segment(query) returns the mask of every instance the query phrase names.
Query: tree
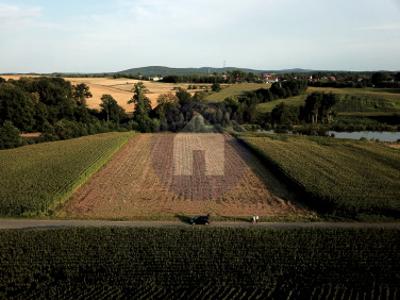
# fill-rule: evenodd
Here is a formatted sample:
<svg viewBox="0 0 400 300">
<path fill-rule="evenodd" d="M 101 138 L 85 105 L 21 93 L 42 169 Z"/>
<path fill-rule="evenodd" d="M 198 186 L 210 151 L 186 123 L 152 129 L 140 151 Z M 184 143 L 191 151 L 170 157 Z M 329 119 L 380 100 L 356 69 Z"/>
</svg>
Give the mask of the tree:
<svg viewBox="0 0 400 300">
<path fill-rule="evenodd" d="M 149 91 L 145 86 L 143 82 L 139 82 L 135 84 L 133 90 L 132 88 L 133 96 L 128 102 L 128 104 L 134 104 L 135 106 L 135 112 L 138 114 L 148 113 L 151 109 L 151 103 L 147 96 L 146 95 Z"/>
<path fill-rule="evenodd" d="M 7 149 L 17 147 L 21 145 L 22 143 L 19 130 L 15 127 L 13 126 L 12 122 L 8 121 L 5 121 L 3 125 L 3 126 L 0 127 L 0 149 Z"/>
<path fill-rule="evenodd" d="M 299 122 L 299 115 L 298 108 L 294 106 L 290 106 L 285 104 L 286 103 L 280 103 L 272 110 L 271 115 L 271 120 L 273 124 L 283 125 L 287 127 L 290 127 L 295 124 Z"/>
<path fill-rule="evenodd" d="M 10 121 L 15 126 L 21 130 L 26 131 L 32 131 L 35 122 L 34 117 L 35 110 L 33 101 L 31 95 L 24 91 L 16 85 L 9 83 L 5 83 L 0 85 L 0 125 L 6 121 Z"/>
<path fill-rule="evenodd" d="M 192 97 L 190 93 L 188 93 L 185 89 L 179 88 L 176 93 L 176 96 L 180 105 L 183 106 L 190 103 L 192 101 Z"/>
<path fill-rule="evenodd" d="M 333 109 L 334 105 L 338 102 L 338 99 L 336 95 L 332 93 L 328 93 L 330 94 L 324 94 L 322 99 L 321 108 L 321 115 L 324 120 L 326 120 L 327 123 L 330 123 L 332 121 L 334 113 L 332 109 Z"/>
<path fill-rule="evenodd" d="M 61 78 L 48 78 L 43 77 L 39 78 L 23 78 L 14 83 L 22 90 L 32 94 L 36 94 L 40 102 L 47 106 L 47 115 L 46 117 L 48 122 L 53 125 L 58 121 L 62 119 L 66 119 L 75 120 L 75 111 L 77 107 L 77 102 L 73 97 L 73 88 L 70 82 L 68 82 Z"/>
<path fill-rule="evenodd" d="M 55 132 L 58 137 L 63 140 L 68 139 L 75 138 L 84 135 L 83 133 L 82 135 L 82 126 L 80 123 L 64 119 L 59 121 L 55 124 Z"/>
<path fill-rule="evenodd" d="M 164 105 L 168 103 L 172 103 L 174 104 L 178 102 L 178 98 L 170 92 L 166 94 L 162 94 L 158 97 L 157 101 L 158 105 Z"/>
<path fill-rule="evenodd" d="M 128 102 L 128 104 L 135 104 L 135 109 L 133 115 L 133 121 L 137 124 L 136 129 L 142 132 L 151 132 L 153 128 L 153 123 L 149 115 L 151 111 L 151 103 L 148 97 L 146 97 L 146 93 L 148 93 L 148 91 L 143 83 L 144 82 L 139 82 L 134 85 L 133 92 L 133 97 Z"/>
<path fill-rule="evenodd" d="M 313 93 L 306 98 L 304 109 L 304 113 L 306 117 L 307 121 L 311 121 L 312 124 L 318 123 L 320 108 L 322 100 L 322 94 L 320 93 Z"/>
<path fill-rule="evenodd" d="M 6 81 L 4 78 L 0 77 L 0 84 L 7 82 Z"/>
<path fill-rule="evenodd" d="M 382 83 L 387 80 L 388 80 L 388 77 L 386 73 L 381 72 L 377 72 L 372 75 L 371 80 L 374 85 L 378 85 Z"/>
<path fill-rule="evenodd" d="M 400 82 L 400 72 L 399 72 L 397 73 L 396 73 L 394 78 L 395 78 L 396 81 Z"/>
<path fill-rule="evenodd" d="M 231 82 L 240 82 L 244 79 L 246 75 L 243 71 L 237 70 L 233 70 L 230 74 L 231 78 L 230 79 Z"/>
<path fill-rule="evenodd" d="M 112 121 L 116 123 L 117 124 L 119 124 L 121 120 L 126 116 L 125 112 L 123 108 L 119 106 L 117 102 L 111 95 L 106 94 L 101 97 L 101 105 L 100 103 L 101 110 L 101 114 L 104 115 L 107 121 Z"/>
<path fill-rule="evenodd" d="M 221 91 L 221 87 L 219 83 L 215 82 L 216 83 L 213 83 L 211 88 L 213 92 L 217 92 Z"/>
<path fill-rule="evenodd" d="M 331 93 L 327 94 L 323 93 L 313 93 L 306 98 L 305 105 L 303 108 L 303 114 L 305 115 L 306 121 L 311 121 L 312 124 L 314 124 L 325 121 L 329 123 L 331 122 L 334 114 L 333 109 L 334 105 L 336 104 L 338 100 L 337 96 Z"/>
<path fill-rule="evenodd" d="M 92 97 L 92 95 L 89 88 L 86 84 L 82 83 L 75 86 L 73 86 L 73 97 L 79 105 L 84 106 L 86 106 L 86 101 L 87 99 Z"/>
</svg>

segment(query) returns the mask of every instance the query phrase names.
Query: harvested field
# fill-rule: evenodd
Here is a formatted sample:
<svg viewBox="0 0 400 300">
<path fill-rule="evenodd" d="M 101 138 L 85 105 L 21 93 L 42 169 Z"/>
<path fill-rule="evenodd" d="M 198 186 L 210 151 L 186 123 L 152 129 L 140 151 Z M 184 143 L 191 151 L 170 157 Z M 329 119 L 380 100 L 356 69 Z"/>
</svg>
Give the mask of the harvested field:
<svg viewBox="0 0 400 300">
<path fill-rule="evenodd" d="M 109 94 L 113 96 L 120 106 L 124 108 L 128 112 L 132 112 L 134 108 L 133 104 L 128 105 L 128 100 L 132 99 L 132 91 L 134 84 L 140 81 L 140 80 L 136 80 L 124 78 L 115 79 L 106 77 L 75 77 L 67 78 L 66 76 L 65 80 L 69 81 L 74 85 L 84 83 L 88 85 L 93 96 L 92 98 L 88 99 L 87 103 L 90 109 L 100 109 L 101 97 L 105 94 Z M 149 91 L 147 96 L 151 101 L 153 107 L 157 105 L 157 99 L 162 94 L 170 93 L 175 93 L 175 90 L 180 87 L 186 89 L 188 88 L 189 84 L 177 84 L 157 82 L 142 80 Z M 7 80 L 12 79 L 18 80 L 22 77 L 40 77 L 33 75 L 4 75 L 6 76 L 0 76 Z M 198 91 L 202 91 L 199 86 L 206 87 L 211 86 L 208 84 L 190 84 L 191 86 L 195 86 L 198 88 L 189 90 L 187 91 L 192 94 Z"/>
<path fill-rule="evenodd" d="M 227 135 L 215 134 L 146 134 L 133 137 L 123 149 L 115 155 L 112 161 L 76 192 L 64 208 L 59 212 L 60 216 L 92 218 L 125 219 L 143 218 L 144 219 L 169 218 L 179 215 L 210 214 L 221 216 L 247 216 L 255 214 L 266 217 L 272 216 L 311 215 L 307 211 L 293 202 L 295 195 L 291 193 L 254 157 L 233 138 Z"/>
<path fill-rule="evenodd" d="M 132 112 L 134 108 L 133 104 L 128 105 L 127 103 L 132 97 L 132 90 L 135 83 L 142 81 L 150 92 L 146 95 L 151 101 L 153 107 L 157 106 L 157 99 L 162 94 L 171 93 L 175 93 L 175 90 L 180 87 L 186 89 L 188 88 L 188 84 L 174 84 L 140 80 L 135 80 L 124 78 L 115 79 L 103 77 L 105 78 L 64 78 L 65 80 L 70 81 L 73 85 L 84 83 L 88 85 L 93 96 L 94 97 L 88 100 L 88 104 L 90 108 L 99 109 L 102 95 L 106 94 L 110 94 L 117 100 L 118 104 L 124 108 L 128 112 Z M 193 94 L 201 89 L 187 91 Z"/>
</svg>

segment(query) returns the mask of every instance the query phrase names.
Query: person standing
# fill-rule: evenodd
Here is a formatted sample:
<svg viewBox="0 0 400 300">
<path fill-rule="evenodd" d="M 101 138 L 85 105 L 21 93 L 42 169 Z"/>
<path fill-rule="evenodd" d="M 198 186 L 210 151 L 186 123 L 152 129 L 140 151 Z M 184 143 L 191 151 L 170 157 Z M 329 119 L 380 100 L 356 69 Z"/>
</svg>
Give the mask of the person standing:
<svg viewBox="0 0 400 300">
<path fill-rule="evenodd" d="M 253 215 L 252 218 L 252 223 L 255 224 L 259 221 L 259 216 L 257 215 Z"/>
</svg>

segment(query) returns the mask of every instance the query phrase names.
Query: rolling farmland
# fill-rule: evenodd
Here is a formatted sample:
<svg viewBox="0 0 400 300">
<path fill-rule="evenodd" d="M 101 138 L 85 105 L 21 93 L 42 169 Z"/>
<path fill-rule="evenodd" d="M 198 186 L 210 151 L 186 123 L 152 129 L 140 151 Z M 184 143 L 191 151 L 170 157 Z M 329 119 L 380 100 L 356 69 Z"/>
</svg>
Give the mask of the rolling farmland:
<svg viewBox="0 0 400 300">
<path fill-rule="evenodd" d="M 94 108 L 99 108 L 101 96 L 104 94 L 110 94 L 117 100 L 118 104 L 124 108 L 128 112 L 132 112 L 134 108 L 133 105 L 127 105 L 128 100 L 132 98 L 132 91 L 134 84 L 142 80 L 135 80 L 123 78 L 118 79 L 106 78 L 64 78 L 74 84 L 84 83 L 88 85 L 93 95 L 93 98 L 88 100 L 89 107 Z M 187 89 L 188 84 L 174 84 L 149 81 L 142 81 L 150 92 L 146 95 L 151 101 L 153 107 L 157 106 L 157 99 L 162 94 L 170 93 L 175 93 L 175 89 L 179 87 Z M 200 90 L 188 90 L 192 93 Z"/>
<path fill-rule="evenodd" d="M 110 219 L 169 219 L 181 214 L 186 215 L 205 214 L 209 213 L 215 216 L 249 216 L 255 214 L 265 217 L 313 215 L 294 202 L 297 197 L 282 184 L 255 158 L 233 138 L 227 135 L 215 134 L 143 134 L 133 137 L 123 149 L 115 155 L 112 161 L 95 175 L 73 195 L 66 205 L 58 214 L 63 217 Z"/>
<path fill-rule="evenodd" d="M 114 97 L 118 104 L 128 112 L 132 112 L 134 110 L 134 106 L 127 103 L 133 96 L 132 90 L 135 83 L 140 82 L 137 80 L 122 78 L 116 79 L 104 77 L 72 77 L 70 78 L 66 77 L 65 80 L 69 81 L 74 85 L 84 83 L 89 87 L 93 97 L 87 100 L 87 104 L 89 108 L 95 109 L 99 109 L 101 101 L 101 97 L 105 94 L 109 94 Z M 142 81 L 150 92 L 146 95 L 151 101 L 153 107 L 157 105 L 157 99 L 162 94 L 170 93 L 175 93 L 175 89 L 180 87 L 187 89 L 189 84 L 173 84 L 149 81 Z M 25 76 L 15 75 L 3 75 L 3 79 L 19 79 Z M 187 91 L 193 94 L 195 91 L 201 91 L 201 89 Z M 201 85 L 191 84 L 193 86 L 199 86 Z M 209 86 L 206 84 L 200 84 L 203 86 Z M 29 77 L 39 77 L 37 76 L 26 76 Z"/>
<path fill-rule="evenodd" d="M 378 143 L 357 141 L 352 141 L 321 137 L 317 138 L 288 136 L 249 135 L 241 135 L 240 139 L 256 151 L 268 164 L 272 166 L 295 186 L 306 194 L 306 199 L 317 208 L 328 213 L 337 212 L 341 215 L 362 218 L 362 214 L 400 218 L 400 152 Z"/>
<path fill-rule="evenodd" d="M 8 150 L 0 150 L 0 216 L 34 216 L 48 214 L 57 204 L 68 198 L 71 192 L 106 163 L 109 158 L 125 143 L 132 134 L 128 133 L 109 133 L 58 142 L 45 143 Z"/>
<path fill-rule="evenodd" d="M 357 88 L 326 88 L 308 87 L 306 94 L 282 100 L 275 100 L 270 102 L 258 104 L 257 108 L 259 112 L 271 112 L 276 105 L 283 103 L 295 106 L 299 106 L 303 105 L 305 100 L 309 94 L 316 92 L 332 93 L 338 95 L 340 100 L 335 109 L 340 113 L 351 112 L 379 113 L 377 112 L 386 113 L 400 112 L 400 94 L 390 89 L 379 89 Z"/>
<path fill-rule="evenodd" d="M 89 228 L 32 230 L 0 230 L 0 298 L 13 299 L 176 299 L 377 299 L 396 299 L 399 293 L 400 235 L 398 229 L 294 229 L 290 230 L 254 228 L 250 229 L 230 228 Z"/>
</svg>

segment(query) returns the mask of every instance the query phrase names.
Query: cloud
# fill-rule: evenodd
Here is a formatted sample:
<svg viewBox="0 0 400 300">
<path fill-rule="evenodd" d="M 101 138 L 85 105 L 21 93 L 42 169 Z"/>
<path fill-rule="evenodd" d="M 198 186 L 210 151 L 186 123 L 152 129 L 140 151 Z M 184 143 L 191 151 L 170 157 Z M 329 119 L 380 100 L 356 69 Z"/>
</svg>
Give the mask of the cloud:
<svg viewBox="0 0 400 300">
<path fill-rule="evenodd" d="M 26 24 L 42 15 L 42 11 L 41 8 L 37 7 L 20 6 L 0 3 L 0 26 L 4 27 L 5 26 L 17 26 Z"/>
<path fill-rule="evenodd" d="M 224 0 L 172 0 L 168 1 L 162 0 L 138 0 L 136 1 L 122 0 L 118 2 L 121 8 L 127 11 L 130 15 L 133 21 L 140 24 L 146 24 L 146 26 L 159 26 L 168 27 L 169 30 L 174 29 L 200 29 L 204 31 L 211 29 L 217 29 L 226 26 L 233 25 L 247 17 L 257 18 L 258 13 L 262 12 L 265 17 L 266 9 L 271 7 L 271 0 L 249 0 L 245 3 L 240 0 L 232 0 L 228 3 Z"/>
</svg>

